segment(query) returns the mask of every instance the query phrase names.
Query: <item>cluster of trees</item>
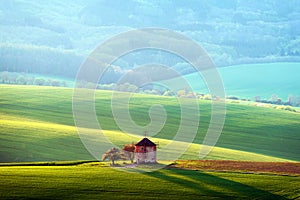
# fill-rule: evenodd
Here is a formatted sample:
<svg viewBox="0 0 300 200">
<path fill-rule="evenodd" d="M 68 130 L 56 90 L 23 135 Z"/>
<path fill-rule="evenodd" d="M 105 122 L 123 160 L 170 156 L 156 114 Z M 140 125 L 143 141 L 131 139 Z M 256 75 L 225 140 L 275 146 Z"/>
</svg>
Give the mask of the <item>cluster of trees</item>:
<svg viewBox="0 0 300 200">
<path fill-rule="evenodd" d="M 7 44 L 0 44 L 0 53 L 1 57 L 0 64 L 0 71 L 4 71 L 24 73 L 31 73 L 45 75 L 50 76 L 48 75 L 67 77 L 74 78 L 83 60 L 83 56 L 76 54 L 74 51 L 58 49 L 53 48 L 44 46 L 25 45 Z"/>
<path fill-rule="evenodd" d="M 263 99 L 262 100 L 260 96 L 255 96 L 254 99 L 255 102 L 267 103 L 271 104 L 282 105 L 289 106 L 300 107 L 300 96 L 290 95 L 288 97 L 287 101 L 284 101 L 275 94 L 273 94 L 270 98 L 269 100 Z"/>
<path fill-rule="evenodd" d="M 264 0 L 256 2 L 233 0 L 226 0 L 221 4 L 217 1 L 201 1 L 189 0 L 184 2 L 172 1 L 161 2 L 159 1 L 136 1 L 132 0 L 123 5 L 125 9 L 119 10 L 119 4 L 106 0 L 105 3 L 93 2 L 86 5 L 79 14 L 83 24 L 91 25 L 96 27 L 104 25 L 111 26 L 126 26 L 143 27 L 147 26 L 154 27 L 158 26 L 178 30 L 191 37 L 202 44 L 213 57 L 218 66 L 254 62 L 261 61 L 259 62 L 282 61 L 283 57 L 292 59 L 300 56 L 299 36 L 300 32 L 297 28 L 300 24 L 299 17 L 300 7 L 297 0 L 286 1 L 280 0 L 272 1 Z"/>
<path fill-rule="evenodd" d="M 59 4 L 70 9 L 59 9 L 55 3 L 48 2 L 42 5 L 38 2 L 18 4 L 17 1 L 11 1 L 5 5 L 0 5 L 0 25 L 3 30 L 1 34 L 2 42 L 0 46 L 0 71 L 35 73 L 68 77 L 74 78 L 83 60 L 97 44 L 113 35 L 132 28 L 145 27 L 164 27 L 179 31 L 196 41 L 205 48 L 218 66 L 246 63 L 286 61 L 300 61 L 300 28 L 300 5 L 297 0 L 286 1 L 282 0 L 271 1 L 265 0 L 256 2 L 233 0 L 224 0 L 222 4 L 215 0 L 209 1 L 188 0 L 183 3 L 179 1 L 139 0 L 119 1 L 101 0 L 103 1 L 77 1 L 73 3 L 79 6 L 68 7 L 67 3 Z M 123 69 L 153 61 L 164 65 L 171 66 L 182 74 L 193 72 L 193 69 L 186 66 L 177 58 L 162 52 L 148 52 L 142 56 L 140 52 L 133 52 L 125 58 L 121 58 L 117 65 Z M 108 76 L 104 77 L 103 83 L 112 83 L 123 74 L 113 70 L 108 70 Z M 41 6 L 46 6 L 41 16 Z"/>
<path fill-rule="evenodd" d="M 279 105 L 274 107 L 275 109 L 284 110 L 295 112 L 298 112 L 290 106 Z"/>
<path fill-rule="evenodd" d="M 285 101 L 278 97 L 278 95 L 274 94 L 268 99 L 263 99 L 259 96 L 255 96 L 254 98 L 254 102 L 270 104 L 281 105 L 284 107 L 276 107 L 279 108 L 287 108 L 287 110 L 290 108 L 286 107 L 283 106 L 289 106 L 300 107 L 300 96 L 293 95 L 289 95 L 286 101 Z M 227 99 L 232 100 L 237 100 L 248 101 L 252 101 L 249 99 L 241 99 L 235 96 L 228 96 Z"/>
<path fill-rule="evenodd" d="M 116 165 L 115 161 L 120 160 L 130 160 L 131 163 L 135 162 L 134 161 L 134 157 L 135 145 L 133 144 L 125 144 L 123 148 L 122 149 L 116 148 L 115 147 L 110 149 L 107 151 L 102 155 L 102 161 L 109 160 L 112 162 L 111 165 Z"/>
<path fill-rule="evenodd" d="M 126 92 L 136 93 L 157 95 L 164 96 L 176 96 L 182 98 L 195 98 L 199 99 L 206 100 L 218 99 L 218 97 L 213 96 L 210 94 L 206 94 L 198 92 L 191 91 L 186 88 L 175 91 L 171 91 L 162 87 L 157 87 L 149 85 L 145 87 L 139 88 L 135 85 L 127 82 L 120 84 L 110 83 L 112 84 L 98 84 L 96 85 L 92 83 L 84 81 L 82 81 L 77 84 L 77 87 L 92 89 L 107 90 Z M 286 101 L 285 101 L 280 98 L 275 93 L 268 99 L 263 99 L 259 96 L 255 96 L 254 99 L 255 102 L 289 106 L 300 107 L 300 96 L 293 95 L 289 95 Z M 46 81 L 40 78 L 30 79 L 35 81 L 29 83 L 36 85 L 48 85 L 45 83 L 49 83 L 50 80 Z M 2 81 L 4 80 L 2 74 L 4 73 L 0 73 L 0 83 L 13 83 L 16 81 L 17 84 L 22 84 L 18 79 L 14 78 L 15 81 L 9 82 L 8 81 L 4 82 Z M 234 96 L 227 96 L 226 99 L 233 100 L 252 101 L 249 99 L 241 98 Z M 60 86 L 64 87 L 67 85 L 65 81 L 60 82 L 56 80 L 52 80 L 56 83 L 51 86 Z"/>
<path fill-rule="evenodd" d="M 133 84 L 127 82 L 118 84 L 114 83 L 106 84 L 96 84 L 85 81 L 79 81 L 76 86 L 76 87 L 92 89 L 107 90 L 138 93 L 147 94 L 166 96 L 176 96 L 182 98 L 196 98 L 206 100 L 217 99 L 217 97 L 211 97 L 213 95 L 196 92 L 191 91 L 186 88 L 175 91 L 171 91 L 163 87 L 159 87 L 152 85 L 148 85 L 144 87 L 140 88 Z M 70 87 L 73 85 L 72 81 L 66 81 L 61 79 L 57 79 L 45 77 L 36 76 L 25 73 L 20 73 L 4 71 L 0 73 L 0 83 L 5 84 L 31 85 L 46 86 L 66 87 Z M 255 96 L 254 99 L 255 102 L 266 103 L 272 104 L 289 106 L 300 107 L 300 96 L 293 95 L 289 95 L 286 101 L 283 100 L 275 94 L 268 99 L 263 99 L 259 96 Z M 235 100 L 250 101 L 250 99 L 245 99 L 234 96 L 228 96 L 227 99 L 231 100 Z"/>
<path fill-rule="evenodd" d="M 9 84 L 26 85 L 30 85 L 47 86 L 64 87 L 68 87 L 70 86 L 66 81 L 57 79 L 49 78 L 38 77 L 32 76 L 28 74 L 24 73 L 19 73 L 3 71 L 4 72 L 0 72 L 0 83 L 5 84 Z"/>
<path fill-rule="evenodd" d="M 210 100 L 212 99 L 212 96 L 208 94 L 197 93 L 189 90 L 185 88 L 186 89 L 181 89 L 177 91 L 171 91 L 162 87 L 160 87 L 149 85 L 139 88 L 135 85 L 127 82 L 126 83 L 120 84 L 110 83 L 112 84 L 99 84 L 97 85 L 97 89 L 104 90 L 111 90 L 125 92 L 131 92 L 144 94 L 148 94 L 164 96 L 177 96 L 181 98 L 197 98 L 201 99 Z M 93 88 L 91 83 L 85 82 L 84 84 L 80 84 L 80 86 L 88 88 Z"/>
</svg>

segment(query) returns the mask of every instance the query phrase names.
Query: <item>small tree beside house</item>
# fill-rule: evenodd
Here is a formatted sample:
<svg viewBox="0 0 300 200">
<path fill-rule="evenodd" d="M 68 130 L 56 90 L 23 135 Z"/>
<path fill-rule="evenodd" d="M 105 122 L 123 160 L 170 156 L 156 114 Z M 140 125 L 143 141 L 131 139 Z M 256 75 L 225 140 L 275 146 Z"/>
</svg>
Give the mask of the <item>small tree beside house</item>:
<svg viewBox="0 0 300 200">
<path fill-rule="evenodd" d="M 102 159 L 103 161 L 108 160 L 110 160 L 112 163 L 112 165 L 115 165 L 115 161 L 118 160 L 124 159 L 124 155 L 122 151 L 120 149 L 116 148 L 112 148 L 110 149 L 106 152 L 103 154 Z"/>
<path fill-rule="evenodd" d="M 132 164 L 134 160 L 135 145 L 133 144 L 126 144 L 125 146 L 124 144 L 123 151 L 124 155 L 131 161 Z"/>
</svg>

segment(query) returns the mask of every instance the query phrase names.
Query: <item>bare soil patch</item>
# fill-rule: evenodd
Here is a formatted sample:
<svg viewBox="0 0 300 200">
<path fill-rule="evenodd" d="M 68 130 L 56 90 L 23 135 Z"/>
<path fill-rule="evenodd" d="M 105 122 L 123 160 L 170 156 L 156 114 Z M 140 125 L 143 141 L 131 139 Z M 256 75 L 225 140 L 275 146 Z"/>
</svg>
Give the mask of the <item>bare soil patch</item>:
<svg viewBox="0 0 300 200">
<path fill-rule="evenodd" d="M 241 161 L 219 160 L 179 160 L 168 166 L 168 168 L 188 169 L 191 170 L 215 171 L 231 171 L 249 173 L 268 173 L 284 175 L 293 175 L 300 176 L 300 162 L 263 162 Z"/>
</svg>

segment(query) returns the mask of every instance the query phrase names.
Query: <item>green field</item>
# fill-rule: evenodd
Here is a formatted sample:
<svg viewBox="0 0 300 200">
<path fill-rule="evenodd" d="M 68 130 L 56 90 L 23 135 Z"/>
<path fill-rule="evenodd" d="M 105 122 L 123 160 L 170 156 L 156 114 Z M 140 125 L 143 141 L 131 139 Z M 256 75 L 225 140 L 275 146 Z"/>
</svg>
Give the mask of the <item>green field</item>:
<svg viewBox="0 0 300 200">
<path fill-rule="evenodd" d="M 1 96 L 0 103 L 0 146 L 1 162 L 24 161 L 79 160 L 95 160 L 87 151 L 80 140 L 73 120 L 72 109 L 72 89 L 67 88 L 26 86 L 0 85 Z M 227 109 L 226 122 L 221 136 L 215 148 L 205 159 L 249 160 L 258 161 L 300 161 L 299 141 L 300 125 L 300 114 L 292 112 L 254 106 L 229 103 Z M 130 111 L 132 118 L 138 124 L 149 124 L 148 108 L 154 104 L 163 104 L 168 116 L 165 127 L 152 139 L 162 145 L 167 144 L 177 130 L 180 119 L 180 107 L 176 98 L 136 94 L 131 98 Z M 107 137 L 117 145 L 121 146 L 127 143 L 136 142 L 143 137 L 143 133 L 122 133 L 114 121 L 112 115 L 110 105 L 111 91 L 96 91 L 96 107 L 98 119 Z M 199 100 L 199 105 L 201 114 L 198 135 L 186 153 L 182 155 L 179 159 L 197 159 L 203 138 L 206 133 L 210 118 L 210 101 Z M 89 130 L 93 132 L 98 130 Z"/>
<path fill-rule="evenodd" d="M 154 172 L 141 174 L 137 173 L 129 173 L 92 163 L 73 166 L 29 166 L 7 167 L 0 167 L 0 199 L 15 199 L 19 198 L 36 199 L 95 199 L 155 199 L 222 199 L 226 198 L 235 199 L 292 199 L 299 198 L 299 177 L 274 175 L 230 173 L 194 171 L 195 170 L 167 169 L 162 169 Z"/>
<path fill-rule="evenodd" d="M 87 151 L 79 138 L 73 119 L 72 108 L 72 99 L 73 89 L 67 88 L 4 85 L 0 85 L 0 141 L 0 156 L 1 160 L 0 173 L 0 199 L 9 199 L 27 198 L 36 199 L 72 199 L 76 198 L 87 199 L 139 199 L 143 198 L 176 199 L 222 199 L 226 198 L 235 199 L 292 199 L 299 198 L 299 175 L 276 175 L 276 173 L 246 173 L 241 170 L 230 170 L 226 172 L 212 172 L 199 169 L 187 170 L 172 168 L 166 168 L 155 171 L 142 173 L 125 172 L 108 167 L 108 163 L 102 162 L 83 163 L 79 161 L 75 166 L 72 162 L 54 162 L 58 160 L 96 160 Z M 215 148 L 205 159 L 226 160 L 274 161 L 300 161 L 299 154 L 300 113 L 237 103 L 228 103 L 227 108 L 226 122 L 221 136 Z M 133 119 L 137 124 L 144 125 L 149 123 L 148 109 L 154 104 L 162 104 L 166 110 L 168 117 L 164 127 L 152 140 L 159 143 L 158 153 L 162 147 L 171 140 L 179 125 L 180 119 L 180 107 L 177 98 L 135 94 L 130 100 L 130 112 Z M 97 116 L 106 136 L 115 144 L 121 147 L 125 144 L 138 141 L 142 137 L 142 133 L 126 133 L 121 132 L 113 119 L 110 100 L 112 92 L 108 91 L 96 91 L 96 104 Z M 199 100 L 200 116 L 201 123 L 196 138 L 187 151 L 182 155 L 180 159 L 197 159 L 203 138 L 206 133 L 211 113 L 210 101 Z M 52 161 L 48 163 L 28 163 L 26 167 L 21 161 Z M 124 93 L 119 93 L 118 98 L 122 98 Z M 39 165 L 58 165 L 56 166 L 37 166 Z M 87 130 L 92 133 L 98 130 Z M 162 164 L 169 161 L 158 161 Z M 6 165 L 22 165 L 20 166 L 4 166 Z M 16 162 L 6 164 L 2 162 Z"/>
<path fill-rule="evenodd" d="M 276 95 L 284 101 L 286 101 L 290 95 L 299 96 L 300 83 L 296 81 L 300 72 L 300 62 L 286 62 L 284 63 L 272 63 L 250 64 L 237 65 L 218 68 L 218 70 L 222 78 L 224 85 L 225 92 L 227 96 L 235 96 L 241 98 L 249 99 L 253 100 L 255 96 L 259 96 L 263 99 L 268 100 L 270 99 L 271 95 Z M 204 93 L 209 93 L 205 84 L 201 77 L 197 73 L 194 73 L 183 76 L 189 83 L 193 87 L 194 91 Z M 177 78 L 165 82 L 177 88 L 183 89 L 182 84 Z"/>
</svg>

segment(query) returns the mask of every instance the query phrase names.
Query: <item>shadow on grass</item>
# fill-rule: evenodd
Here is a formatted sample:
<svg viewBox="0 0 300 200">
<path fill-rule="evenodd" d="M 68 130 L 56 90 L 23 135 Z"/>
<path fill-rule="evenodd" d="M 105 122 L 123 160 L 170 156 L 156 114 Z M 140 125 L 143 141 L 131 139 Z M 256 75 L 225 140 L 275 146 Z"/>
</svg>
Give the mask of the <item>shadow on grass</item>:
<svg viewBox="0 0 300 200">
<path fill-rule="evenodd" d="M 165 171 L 168 173 L 164 173 L 165 170 L 156 171 L 154 172 L 146 173 L 146 175 L 157 178 L 174 183 L 183 187 L 189 189 L 198 196 L 209 197 L 234 199 L 232 198 L 263 199 L 287 199 L 283 197 L 248 185 L 247 185 L 208 174 L 198 171 L 187 170 L 175 169 L 167 170 Z"/>
</svg>

